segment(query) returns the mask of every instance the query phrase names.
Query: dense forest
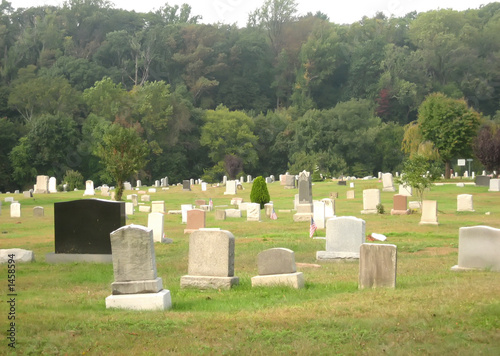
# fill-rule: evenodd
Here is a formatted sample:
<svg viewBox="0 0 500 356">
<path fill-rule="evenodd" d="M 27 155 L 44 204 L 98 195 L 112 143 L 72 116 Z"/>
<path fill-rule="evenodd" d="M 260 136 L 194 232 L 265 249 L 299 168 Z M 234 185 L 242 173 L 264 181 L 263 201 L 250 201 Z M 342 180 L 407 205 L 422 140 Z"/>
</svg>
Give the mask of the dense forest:
<svg viewBox="0 0 500 356">
<path fill-rule="evenodd" d="M 441 10 L 388 18 L 381 13 L 349 25 L 334 24 L 322 12 L 298 14 L 294 0 L 269 0 L 249 16 L 246 28 L 223 24 L 204 24 L 187 4 L 180 7 L 166 4 L 156 12 L 140 13 L 115 8 L 104 0 L 70 0 L 61 7 L 47 6 L 13 9 L 8 1 L 2 0 L 0 20 L 0 191 L 25 188 L 33 185 L 37 174 L 56 176 L 59 182 L 68 171 L 75 171 L 98 184 L 115 184 L 104 166 L 101 150 L 112 125 L 131 128 L 140 136 L 148 151 L 144 167 L 137 175 L 145 183 L 168 175 L 171 183 L 190 178 L 218 181 L 225 174 L 277 175 L 286 171 L 316 170 L 325 176 L 351 175 L 362 176 L 399 170 L 406 155 L 401 149 L 404 135 L 418 117 L 419 107 L 431 93 L 442 93 L 445 98 L 462 99 L 486 120 L 500 121 L 500 3 L 491 3 L 478 9 L 465 11 Z"/>
</svg>

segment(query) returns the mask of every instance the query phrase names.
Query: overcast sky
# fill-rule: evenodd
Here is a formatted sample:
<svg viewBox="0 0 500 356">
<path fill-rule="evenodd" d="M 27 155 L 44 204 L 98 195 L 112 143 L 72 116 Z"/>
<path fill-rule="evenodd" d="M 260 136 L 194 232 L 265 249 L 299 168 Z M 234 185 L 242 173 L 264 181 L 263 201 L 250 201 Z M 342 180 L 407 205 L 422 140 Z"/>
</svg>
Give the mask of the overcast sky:
<svg viewBox="0 0 500 356">
<path fill-rule="evenodd" d="M 314 13 L 320 11 L 327 14 L 331 21 L 339 24 L 356 22 L 364 16 L 373 17 L 379 10 L 388 16 L 400 17 L 412 11 L 423 12 L 434 9 L 452 8 L 458 10 L 463 10 L 471 8 L 478 8 L 483 5 L 494 1 L 479 0 L 362 0 L 297 0 L 299 15 L 309 12 Z M 114 0 L 115 8 L 121 8 L 138 12 L 147 12 L 157 9 L 167 3 L 171 6 L 186 3 L 192 6 L 192 15 L 201 15 L 204 23 L 214 23 L 219 22 L 231 24 L 236 23 L 240 26 L 245 26 L 248 18 L 249 13 L 262 6 L 265 0 L 145 0 Z M 65 2 L 61 0 L 11 0 L 13 8 L 38 6 L 46 4 L 55 5 L 60 5 Z"/>
</svg>

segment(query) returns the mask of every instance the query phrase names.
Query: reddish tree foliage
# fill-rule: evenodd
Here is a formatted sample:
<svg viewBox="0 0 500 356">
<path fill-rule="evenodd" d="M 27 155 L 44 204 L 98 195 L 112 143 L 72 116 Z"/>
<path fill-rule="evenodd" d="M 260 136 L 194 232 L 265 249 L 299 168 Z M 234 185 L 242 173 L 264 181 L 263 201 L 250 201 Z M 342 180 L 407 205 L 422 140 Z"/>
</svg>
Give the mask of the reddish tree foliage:
<svg viewBox="0 0 500 356">
<path fill-rule="evenodd" d="M 500 129 L 487 125 L 481 128 L 475 141 L 473 146 L 474 152 L 477 157 L 481 163 L 485 166 L 487 170 L 491 172 L 495 170 L 498 172 L 500 167 Z"/>
<path fill-rule="evenodd" d="M 384 88 L 380 91 L 379 96 L 376 100 L 376 101 L 378 105 L 376 109 L 376 113 L 378 117 L 382 118 L 386 118 L 389 116 L 391 107 L 390 100 L 390 96 L 389 89 Z"/>
</svg>

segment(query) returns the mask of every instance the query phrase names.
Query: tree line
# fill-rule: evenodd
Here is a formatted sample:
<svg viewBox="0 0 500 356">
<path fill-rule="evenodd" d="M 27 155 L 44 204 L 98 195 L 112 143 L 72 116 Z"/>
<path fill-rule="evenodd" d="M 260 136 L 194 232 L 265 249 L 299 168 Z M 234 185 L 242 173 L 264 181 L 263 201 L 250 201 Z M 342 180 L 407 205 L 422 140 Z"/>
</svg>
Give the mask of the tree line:
<svg viewBox="0 0 500 356">
<path fill-rule="evenodd" d="M 473 147 L 479 160 L 487 152 L 488 169 L 496 169 L 500 164 L 490 151 L 498 138 L 500 79 L 500 3 L 491 3 L 478 9 L 465 11 L 441 10 L 388 18 L 381 13 L 349 25 L 334 24 L 322 13 L 297 14 L 295 0 L 269 0 L 249 15 L 247 26 L 200 23 L 201 17 L 191 13 L 190 5 L 172 6 L 166 4 L 155 12 L 141 13 L 114 8 L 106 0 L 69 0 L 62 6 L 44 6 L 14 9 L 8 1 L 2 0 L 0 9 L 0 191 L 22 188 L 32 185 L 37 174 L 56 176 L 60 180 L 70 171 L 78 171 L 84 178 L 112 185 L 116 180 L 106 168 L 110 166 L 110 136 L 126 137 L 140 146 L 145 155 L 133 174 L 147 183 L 168 175 L 172 183 L 191 177 L 217 182 L 224 175 L 266 175 L 305 170 L 320 172 L 323 176 L 353 175 L 362 176 L 399 170 L 406 155 L 419 151 L 438 156 L 444 165 L 460 155 L 473 155 Z M 468 109 L 480 114 L 465 123 L 469 129 L 458 132 L 450 125 L 460 149 L 444 150 L 451 145 L 426 131 L 431 121 L 419 117 L 424 101 L 431 100 L 460 100 Z M 116 124 L 136 136 L 117 134 Z M 450 110 L 442 114 L 462 115 L 465 111 Z M 433 129 L 442 127 L 438 117 Z M 478 130 L 484 132 L 474 141 Z"/>
</svg>

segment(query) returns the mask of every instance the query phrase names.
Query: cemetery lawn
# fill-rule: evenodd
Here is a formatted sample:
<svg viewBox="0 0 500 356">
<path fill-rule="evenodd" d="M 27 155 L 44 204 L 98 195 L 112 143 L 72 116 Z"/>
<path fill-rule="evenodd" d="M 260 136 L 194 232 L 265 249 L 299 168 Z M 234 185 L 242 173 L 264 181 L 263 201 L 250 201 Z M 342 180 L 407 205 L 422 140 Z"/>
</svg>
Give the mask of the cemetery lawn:
<svg viewBox="0 0 500 356">
<path fill-rule="evenodd" d="M 180 215 L 165 215 L 165 236 L 174 240 L 172 244 L 155 244 L 158 275 L 163 279 L 164 288 L 170 290 L 173 305 L 171 310 L 159 312 L 138 312 L 105 309 L 105 298 L 110 295 L 113 272 L 112 264 L 46 264 L 45 254 L 54 251 L 53 202 L 82 199 L 83 191 L 42 195 L 24 199 L 22 194 L 1 195 L 0 236 L 1 248 L 23 248 L 35 251 L 36 263 L 16 265 L 16 350 L 8 348 L 7 331 L 9 324 L 7 303 L 0 303 L 1 335 L 0 354 L 40 355 L 115 355 L 214 354 L 240 355 L 253 354 L 303 354 L 307 355 L 356 354 L 378 355 L 382 354 L 500 355 L 500 273 L 488 271 L 453 272 L 449 269 L 458 262 L 458 228 L 465 226 L 485 225 L 500 228 L 500 193 L 488 193 L 488 188 L 467 185 L 461 189 L 454 184 L 433 187 L 424 198 L 438 201 L 439 226 L 419 226 L 420 212 L 404 216 L 390 216 L 393 193 L 380 192 L 385 215 L 362 215 L 362 189 L 382 188 L 382 183 L 375 181 L 355 181 L 355 200 L 346 200 L 346 191 L 351 189 L 332 182 L 313 183 L 313 199 L 328 198 L 330 192 L 338 192 L 336 216 L 355 216 L 366 220 L 366 234 L 374 232 L 387 235 L 388 243 L 398 245 L 397 289 L 358 290 L 358 262 L 342 263 L 316 262 L 315 253 L 325 248 L 325 240 L 309 239 L 309 222 L 293 222 L 293 198 L 298 190 L 285 190 L 278 182 L 267 185 L 279 220 L 271 220 L 262 213 L 262 222 L 246 222 L 245 217 L 216 222 L 214 212 L 207 213 L 207 227 L 219 227 L 232 232 L 236 238 L 235 273 L 241 283 L 230 291 L 205 291 L 180 289 L 180 278 L 188 272 L 188 234 L 184 235 Z M 256 257 L 259 252 L 272 247 L 284 247 L 294 250 L 298 270 L 305 274 L 306 288 L 299 290 L 280 288 L 252 288 L 250 278 L 257 275 Z M 196 185 L 187 193 L 177 186 L 165 191 L 151 194 L 151 200 L 165 200 L 167 210 L 180 210 L 181 204 L 212 198 L 216 209 L 229 208 L 231 196 L 224 195 L 225 188 L 210 187 L 205 193 Z M 475 212 L 456 213 L 457 194 L 473 194 Z M 22 218 L 9 218 L 9 204 L 2 201 L 8 196 L 14 196 L 22 205 Z M 7 299 L 7 268 L 5 264 L 0 266 L 2 299 Z M 147 225 L 147 215 L 136 210 L 126 223 Z M 243 184 L 244 190 L 236 195 L 249 202 L 251 184 Z M 34 206 L 44 206 L 44 218 L 34 218 L 31 213 Z M 317 230 L 317 236 L 325 236 L 325 230 Z"/>
</svg>

